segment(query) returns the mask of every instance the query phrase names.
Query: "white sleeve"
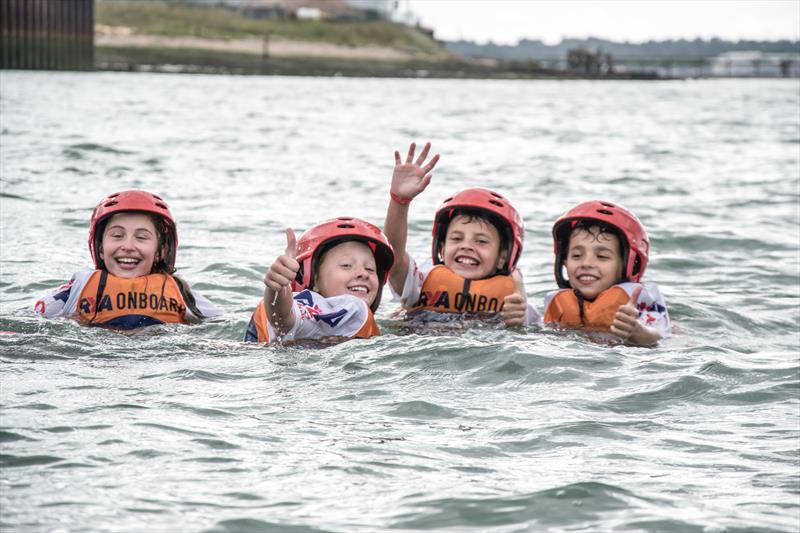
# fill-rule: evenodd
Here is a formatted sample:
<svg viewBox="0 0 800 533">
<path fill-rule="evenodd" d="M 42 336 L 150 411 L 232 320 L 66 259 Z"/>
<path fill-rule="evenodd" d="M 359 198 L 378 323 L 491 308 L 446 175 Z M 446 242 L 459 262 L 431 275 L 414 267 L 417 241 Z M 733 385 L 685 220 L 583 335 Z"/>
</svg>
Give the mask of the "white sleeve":
<svg viewBox="0 0 800 533">
<path fill-rule="evenodd" d="M 542 317 L 534 307 L 528 302 L 526 306 L 525 321 L 525 326 L 534 325 L 541 325 L 543 320 Z"/>
<path fill-rule="evenodd" d="M 284 335 L 283 340 L 288 341 L 308 339 L 316 340 L 328 337 L 353 337 L 359 332 L 369 318 L 370 312 L 365 302 L 357 297 L 348 294 L 329 298 L 324 298 L 319 294 L 309 290 L 305 290 L 293 295 L 295 305 L 292 308 L 295 320 L 292 329 Z M 270 336 L 274 332 L 270 329 Z"/>
<path fill-rule="evenodd" d="M 406 253 L 408 264 L 408 269 L 404 285 L 402 294 L 396 293 L 392 287 L 391 291 L 394 297 L 400 299 L 401 306 L 406 309 L 410 309 L 414 307 L 419 300 L 423 283 L 426 276 L 433 266 L 430 260 L 426 261 L 420 268 L 410 255 Z"/>
<path fill-rule="evenodd" d="M 558 289 L 560 290 L 551 291 L 547 293 L 544 297 L 543 304 L 543 308 L 545 315 L 547 312 L 547 310 L 550 303 L 557 293 L 564 289 Z"/>
<path fill-rule="evenodd" d="M 625 289 L 628 294 L 632 294 L 633 289 L 640 284 L 643 288 L 638 299 L 639 321 L 644 325 L 653 328 L 661 334 L 662 338 L 668 338 L 671 334 L 671 327 L 666 304 L 656 284 L 649 282 L 642 282 L 639 284 L 627 282 L 620 285 Z"/>
<path fill-rule="evenodd" d="M 68 282 L 42 298 L 35 303 L 34 310 L 45 318 L 70 317 L 74 314 L 77 308 L 79 298 L 86 283 L 93 273 L 95 271 L 90 269 L 74 274 Z"/>
<path fill-rule="evenodd" d="M 542 317 L 530 302 L 526 302 L 526 308 L 524 324 L 525 326 L 534 325 L 542 325 Z M 524 276 L 520 270 L 519 272 L 523 279 L 523 288 L 524 286 Z M 527 293 L 526 295 L 525 295 L 527 300 Z"/>
<path fill-rule="evenodd" d="M 199 294 L 191 292 L 195 299 L 195 304 L 197 308 L 202 314 L 204 318 L 214 318 L 222 315 L 223 311 L 212 303 L 206 298 Z M 187 318 L 197 319 L 188 307 L 186 309 Z"/>
</svg>

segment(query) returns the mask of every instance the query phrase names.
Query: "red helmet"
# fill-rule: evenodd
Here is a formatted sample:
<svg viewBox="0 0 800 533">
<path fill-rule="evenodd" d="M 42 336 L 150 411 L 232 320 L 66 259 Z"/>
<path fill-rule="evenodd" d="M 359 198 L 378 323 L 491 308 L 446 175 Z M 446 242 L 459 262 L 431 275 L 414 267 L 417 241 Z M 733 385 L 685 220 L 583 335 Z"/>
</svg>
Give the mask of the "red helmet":
<svg viewBox="0 0 800 533">
<path fill-rule="evenodd" d="M 302 234 L 297 243 L 297 262 L 301 265 L 295 280 L 292 285 L 292 290 L 296 292 L 311 288 L 318 262 L 323 252 L 331 247 L 346 241 L 362 241 L 370 247 L 375 257 L 379 286 L 376 297 L 371 306 L 372 312 L 376 311 L 379 305 L 382 291 L 394 262 L 394 251 L 387 238 L 378 227 L 361 219 L 350 217 L 341 217 L 325 221 L 311 228 Z"/>
<path fill-rule="evenodd" d="M 563 275 L 563 266 L 568 250 L 570 236 L 576 223 L 581 220 L 596 220 L 613 227 L 625 238 L 620 240 L 623 264 L 623 278 L 627 281 L 638 282 L 644 274 L 648 262 L 649 240 L 645 229 L 637 217 L 630 211 L 619 205 L 602 201 L 588 201 L 575 206 L 560 217 L 553 226 L 554 252 L 556 257 L 555 264 L 555 277 L 560 288 L 570 288 L 569 282 Z"/>
<path fill-rule="evenodd" d="M 96 268 L 101 268 L 102 260 L 99 255 L 103 229 L 109 217 L 117 213 L 129 211 L 136 211 L 150 213 L 160 217 L 166 228 L 164 238 L 166 246 L 166 253 L 163 259 L 170 272 L 174 272 L 175 264 L 175 258 L 178 240 L 176 225 L 168 206 L 164 200 L 158 196 L 142 190 L 129 190 L 111 194 L 102 200 L 93 210 L 90 225 L 89 244 L 90 252 Z"/>
<path fill-rule="evenodd" d="M 432 231 L 433 236 L 432 251 L 433 264 L 443 264 L 439 254 L 440 246 L 444 243 L 448 226 L 454 215 L 459 211 L 478 211 L 488 214 L 491 219 L 496 219 L 499 224 L 498 231 L 505 236 L 509 248 L 505 264 L 501 270 L 502 274 L 508 275 L 512 272 L 518 261 L 522 252 L 524 237 L 524 223 L 518 212 L 505 197 L 493 191 L 483 188 L 471 188 L 460 192 L 453 196 L 446 199 L 436 213 Z"/>
</svg>

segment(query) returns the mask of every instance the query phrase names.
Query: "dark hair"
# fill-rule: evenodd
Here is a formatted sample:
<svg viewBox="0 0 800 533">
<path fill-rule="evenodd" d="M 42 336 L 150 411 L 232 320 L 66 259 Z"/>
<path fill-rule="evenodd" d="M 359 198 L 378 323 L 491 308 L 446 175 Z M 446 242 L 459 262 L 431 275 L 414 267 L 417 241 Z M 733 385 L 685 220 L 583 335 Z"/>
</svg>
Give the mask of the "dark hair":
<svg viewBox="0 0 800 533">
<path fill-rule="evenodd" d="M 466 208 L 455 208 L 445 230 L 445 236 L 447 230 L 454 219 L 460 216 L 466 218 L 466 222 L 471 222 L 476 221 L 491 225 L 496 229 L 500 238 L 500 252 L 505 251 L 510 254 L 509 244 L 512 237 L 507 223 L 497 216 L 482 210 Z"/>
<path fill-rule="evenodd" d="M 626 255 L 627 243 L 620 231 L 613 226 L 602 221 L 594 219 L 578 219 L 571 229 L 569 236 L 578 230 L 582 230 L 589 234 L 597 241 L 601 235 L 610 235 L 616 237 L 619 243 L 621 257 L 624 259 Z"/>
<path fill-rule="evenodd" d="M 592 219 L 578 219 L 569 234 L 570 238 L 575 231 L 580 230 L 584 231 L 590 235 L 597 241 L 601 235 L 614 236 L 619 244 L 619 253 L 623 268 L 622 280 L 626 279 L 624 271 L 624 265 L 626 264 L 628 255 L 628 244 L 626 239 L 622 232 L 615 227 L 603 221 Z M 563 248 L 563 258 L 565 259 L 569 252 L 568 248 L 569 240 L 567 240 L 566 244 Z M 634 268 L 638 268 L 638 258 Z"/>
<path fill-rule="evenodd" d="M 158 242 L 154 259 L 150 274 L 156 273 L 169 275 L 173 277 L 187 306 L 195 316 L 201 319 L 205 318 L 202 312 L 197 308 L 195 299 L 187 282 L 173 273 L 177 270 L 168 265 L 163 252 L 163 247 L 171 245 L 171 241 L 168 237 L 167 225 L 161 217 L 149 212 L 132 210 L 119 212 L 124 213 L 142 214 L 148 216 L 155 228 Z M 98 222 L 96 230 L 96 248 L 98 252 L 98 265 L 100 270 L 108 271 L 102 256 L 102 240 L 107 224 L 114 215 L 120 213 L 115 213 Z"/>
<path fill-rule="evenodd" d="M 140 214 L 147 216 L 153 224 L 156 231 L 156 235 L 158 242 L 153 264 L 150 273 L 156 273 L 173 274 L 175 269 L 168 266 L 163 256 L 162 251 L 163 247 L 168 244 L 167 226 L 160 217 L 148 212 L 142 211 L 123 211 L 111 215 L 98 222 L 95 234 L 96 244 L 95 249 L 98 250 L 98 265 L 100 270 L 107 270 L 104 259 L 101 256 L 103 251 L 102 244 L 103 238 L 108 222 L 117 214 L 127 213 Z"/>
<path fill-rule="evenodd" d="M 151 273 L 157 273 L 172 274 L 175 272 L 175 268 L 168 265 L 162 251 L 164 247 L 169 245 L 168 239 L 167 226 L 161 217 L 148 213 L 154 225 L 158 239 L 158 245 Z"/>
</svg>

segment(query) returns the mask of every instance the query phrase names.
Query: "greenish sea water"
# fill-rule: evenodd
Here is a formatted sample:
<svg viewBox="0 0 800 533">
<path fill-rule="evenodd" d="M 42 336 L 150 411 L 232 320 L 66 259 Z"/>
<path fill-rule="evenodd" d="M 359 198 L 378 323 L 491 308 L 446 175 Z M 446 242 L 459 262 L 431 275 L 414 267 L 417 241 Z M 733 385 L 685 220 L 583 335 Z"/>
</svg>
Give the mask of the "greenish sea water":
<svg viewBox="0 0 800 533">
<path fill-rule="evenodd" d="M 189 531 L 223 533 L 261 531 L 581 531 L 794 532 L 800 529 L 800 84 L 797 80 L 724 80 L 656 82 L 399 80 L 3 71 L 0 77 L 0 328 L 13 334 L 0 336 L 0 530 L 5 531 Z M 261 297 L 263 272 L 284 246 L 284 226 L 301 231 L 326 218 L 352 214 L 382 224 L 394 151 L 428 139 L 442 156 L 429 189 L 410 208 L 409 251 L 420 260 L 429 252 L 432 215 L 443 198 L 472 185 L 496 189 L 511 199 L 527 222 L 522 261 L 529 299 L 540 309 L 543 295 L 554 288 L 550 227 L 562 212 L 582 200 L 600 198 L 619 202 L 637 213 L 651 234 L 652 252 L 646 278 L 661 286 L 675 327 L 674 336 L 654 349 L 599 345 L 572 333 L 473 325 L 453 334 L 407 334 L 387 290 L 378 317 L 386 336 L 323 347 L 266 347 L 241 343 L 251 311 Z M 172 207 L 180 231 L 179 274 L 227 313 L 203 325 L 153 328 L 126 335 L 35 316 L 34 300 L 90 264 L 87 242 L 90 210 L 104 195 L 131 187 L 162 193 Z"/>
</svg>

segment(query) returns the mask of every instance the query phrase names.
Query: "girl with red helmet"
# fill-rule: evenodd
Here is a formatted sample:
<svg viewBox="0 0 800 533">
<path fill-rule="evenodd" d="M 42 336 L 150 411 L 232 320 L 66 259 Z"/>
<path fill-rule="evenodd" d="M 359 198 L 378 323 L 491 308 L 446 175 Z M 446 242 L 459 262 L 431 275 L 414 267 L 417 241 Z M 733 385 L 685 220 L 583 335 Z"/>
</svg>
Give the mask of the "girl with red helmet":
<svg viewBox="0 0 800 533">
<path fill-rule="evenodd" d="M 591 201 L 582 203 L 568 211 L 557 220 L 553 228 L 556 281 L 561 289 L 545 296 L 545 322 L 564 327 L 611 334 L 625 342 L 636 345 L 649 346 L 670 335 L 670 323 L 665 303 L 656 284 L 640 281 L 648 264 L 649 240 L 644 227 L 635 215 L 621 206 L 608 202 Z"/>
<path fill-rule="evenodd" d="M 187 283 L 174 275 L 178 238 L 176 225 L 168 206 L 159 196 L 141 190 L 129 190 L 112 194 L 102 200 L 93 211 L 90 224 L 89 247 L 95 268 L 76 273 L 68 283 L 36 303 L 35 309 L 46 318 L 63 316 L 73 318 L 87 325 L 100 325 L 121 329 L 131 329 L 155 324 L 172 323 L 187 323 L 219 315 L 221 311 L 200 295 L 193 294 Z"/>
<path fill-rule="evenodd" d="M 304 233 L 298 242 L 292 229 L 286 229 L 287 248 L 272 264 L 264 278 L 265 287 L 264 296 L 254 312 L 245 336 L 245 341 L 260 342 L 311 340 L 335 338 L 367 338 L 381 333 L 373 315 L 379 305 L 383 287 L 389 276 L 394 260 L 394 252 L 386 237 L 380 229 L 365 221 L 350 217 L 341 217 L 318 224 Z"/>
<path fill-rule="evenodd" d="M 522 277 L 516 266 L 521 254 L 524 236 L 524 224 L 518 213 L 506 198 L 490 189 L 470 188 L 446 199 L 435 215 L 433 227 L 432 260 L 419 267 L 407 252 L 399 253 L 390 280 L 392 291 L 399 296 L 403 307 L 412 314 L 422 311 L 464 314 L 502 315 L 507 326 L 517 326 L 540 322 L 539 314 L 526 301 Z M 431 172 L 440 158 L 438 154 L 426 162 L 431 143 L 426 144 L 415 161 L 416 146 L 412 142 L 404 163 L 397 151 L 384 230 L 395 250 L 406 250 L 409 203 L 426 188 L 431 181 Z"/>
</svg>

